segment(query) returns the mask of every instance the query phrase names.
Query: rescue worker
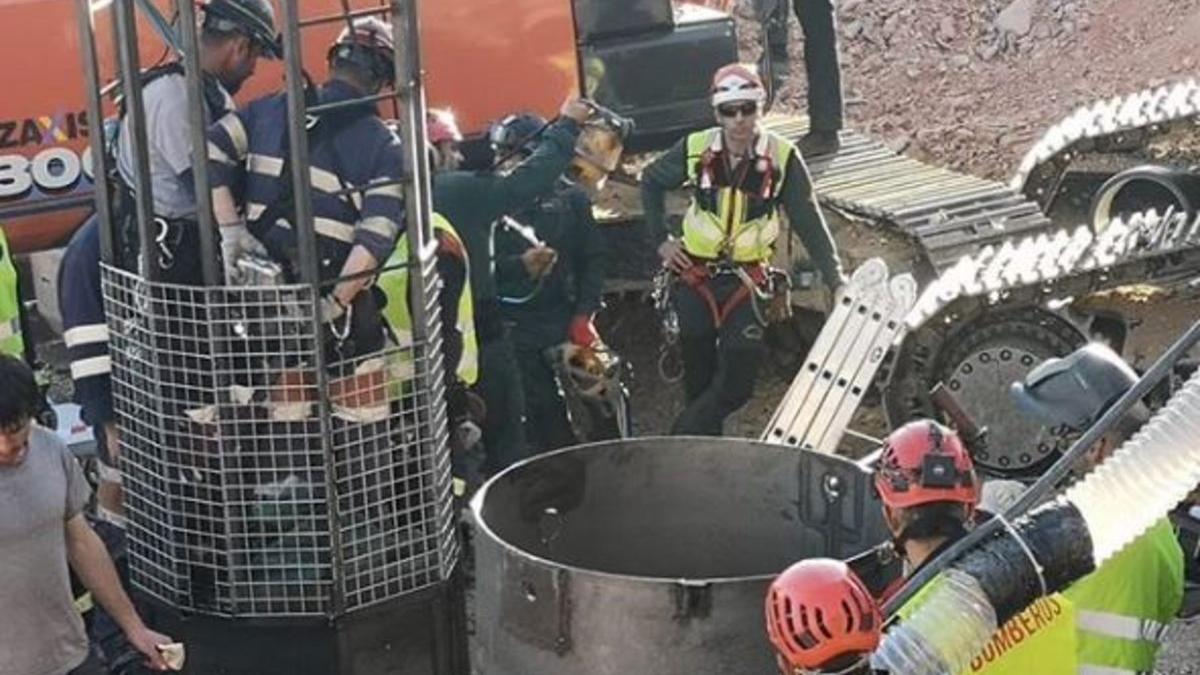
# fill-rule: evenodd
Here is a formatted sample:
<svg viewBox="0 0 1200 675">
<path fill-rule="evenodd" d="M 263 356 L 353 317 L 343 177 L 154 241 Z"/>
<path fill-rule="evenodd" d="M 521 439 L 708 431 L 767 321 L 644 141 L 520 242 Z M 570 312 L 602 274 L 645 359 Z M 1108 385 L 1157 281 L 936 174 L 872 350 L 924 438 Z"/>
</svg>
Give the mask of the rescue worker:
<svg viewBox="0 0 1200 675">
<path fill-rule="evenodd" d="M 831 294 L 844 280 L 836 248 L 815 198 L 812 183 L 800 153 L 790 141 L 757 126 L 767 92 L 753 66 L 734 64 L 720 68 L 713 77 L 712 104 L 720 126 L 688 135 L 643 171 L 642 196 L 646 222 L 664 265 L 684 283 L 674 297 L 680 325 L 686 407 L 674 423 L 673 434 L 721 435 L 724 419 L 749 401 L 765 348 L 763 344 L 765 295 L 784 291 L 786 274 L 776 274 L 767 266 L 780 231 L 780 216 L 784 214 L 818 268 Z M 664 219 L 664 194 L 687 183 L 693 199 L 683 219 L 682 236 L 668 235 Z"/>
<path fill-rule="evenodd" d="M 843 96 L 838 51 L 836 14 L 834 0 L 791 0 L 804 36 L 804 62 L 808 86 L 807 96 L 810 130 L 798 143 L 803 156 L 810 157 L 836 152 L 840 146 L 838 131 L 843 127 Z M 789 0 L 754 0 L 754 8 L 765 37 L 760 68 L 769 77 L 772 97 L 777 96 L 789 76 L 791 59 L 789 52 Z"/>
<path fill-rule="evenodd" d="M 195 219 L 197 210 L 191 166 L 193 152 L 188 111 L 186 81 L 181 63 L 173 62 L 151 70 L 143 76 L 143 95 L 150 176 L 157 244 L 156 260 L 144 261 L 145 268 L 137 267 L 138 236 L 132 191 L 136 186 L 129 118 L 123 118 L 116 146 L 117 185 L 115 191 L 114 208 L 123 267 L 134 270 L 144 269 L 149 278 L 165 282 L 197 285 L 202 282 L 199 229 Z M 254 72 L 259 57 L 277 58 L 281 53 L 276 37 L 274 10 L 269 0 L 211 0 L 203 6 L 204 17 L 200 35 L 200 61 L 204 74 L 206 120 L 218 120 L 234 107 L 231 97 Z"/>
<path fill-rule="evenodd" d="M 427 141 L 430 147 L 430 162 L 433 172 L 457 171 L 465 160 L 460 147 L 463 137 L 453 112 L 449 110 L 432 109 L 427 112 Z"/>
<path fill-rule="evenodd" d="M 354 362 L 350 360 L 384 348 L 383 324 L 369 274 L 390 257 L 404 226 L 403 189 L 397 182 L 404 176 L 401 143 L 379 117 L 375 102 L 366 100 L 319 113 L 308 131 L 313 223 L 316 233 L 319 280 L 322 284 L 321 317 L 326 327 L 325 344 L 330 364 L 347 363 L 359 375 L 368 375 L 364 369 L 382 367 L 382 363 Z M 260 242 L 272 259 L 283 266 L 285 278 L 296 279 L 299 272 L 298 247 L 288 140 L 288 107 L 286 95 L 278 94 L 251 103 L 244 111 L 228 114 L 210 128 L 209 159 L 212 167 L 214 214 L 222 231 L 222 254 L 229 282 L 238 281 L 237 261 Z M 310 106 L 337 104 L 370 97 L 394 83 L 394 49 L 392 27 L 376 17 L 364 17 L 343 30 L 327 53 L 331 79 L 310 94 Z M 377 405 L 340 405 L 335 401 L 335 413 L 346 418 L 383 411 Z M 244 212 L 240 212 L 233 197 L 235 185 L 244 193 Z M 360 190 L 347 194 L 346 186 L 358 186 Z"/>
<path fill-rule="evenodd" d="M 433 176 L 433 207 L 456 227 L 473 262 L 470 273 L 480 354 L 480 379 L 478 390 L 486 405 L 483 443 L 487 454 L 486 473 L 494 473 L 523 458 L 526 453 L 524 426 L 525 403 L 513 346 L 502 321 L 492 269 L 490 236 L 493 223 L 504 215 L 520 211 L 540 196 L 550 193 L 574 157 L 576 139 L 592 111 L 581 100 L 571 99 L 562 106 L 560 117 L 544 131 L 542 141 L 532 155 L 508 172 L 488 171 L 445 171 Z"/>
<path fill-rule="evenodd" d="M 119 445 L 112 400 L 107 328 L 100 279 L 100 223 L 94 215 L 73 236 L 64 254 L 57 285 L 64 326 L 64 341 L 70 356 L 75 401 L 81 406 L 82 419 L 93 428 L 99 456 L 98 516 L 123 527 L 123 510 L 117 454 Z M 143 96 L 154 212 L 166 229 L 158 259 L 147 267 L 152 279 L 197 285 L 201 280 L 198 227 L 195 221 L 196 203 L 191 172 L 192 148 L 183 65 L 173 61 L 143 74 Z M 200 61 L 204 73 L 206 118 L 217 119 L 233 106 L 231 95 L 253 74 L 258 57 L 279 57 L 279 47 L 275 40 L 274 11 L 268 0 L 211 0 L 203 6 L 204 16 L 200 31 Z M 123 117 L 116 145 L 116 170 L 114 212 L 120 266 L 136 270 L 137 233 L 132 193 L 134 168 L 128 119 Z"/>
<path fill-rule="evenodd" d="M 436 267 L 441 283 L 439 302 L 442 331 L 441 348 L 445 366 L 446 402 L 451 429 L 452 460 L 456 494 L 463 496 L 468 486 L 479 482 L 479 460 L 465 456 L 470 446 L 468 436 L 478 436 L 478 428 L 470 418 L 467 389 L 478 382 L 478 349 L 475 333 L 473 302 L 469 279 L 470 264 L 465 246 L 452 224 L 435 211 L 432 215 L 433 236 L 437 242 Z M 383 314 L 388 327 L 401 348 L 413 345 L 408 237 L 401 236 L 377 283 L 386 298 Z M 462 160 L 456 145 L 463 138 L 450 111 L 432 110 L 427 115 L 427 138 L 432 171 L 454 170 Z"/>
<path fill-rule="evenodd" d="M 23 322 L 19 276 L 13 260 L 12 253 L 4 229 L 0 225 L 0 354 L 29 360 L 23 336 Z"/>
<path fill-rule="evenodd" d="M 57 286 L 64 327 L 63 339 L 69 354 L 75 402 L 81 406 L 81 419 L 92 427 L 97 449 L 98 475 L 96 513 L 99 518 L 120 527 L 124 527 L 122 480 L 118 462 L 119 441 L 111 387 L 111 360 L 108 349 L 109 335 L 103 301 L 100 264 L 100 221 L 92 217 L 76 231 L 65 250 L 60 266 Z"/>
<path fill-rule="evenodd" d="M 586 190 L 563 175 L 552 192 L 511 215 L 515 225 L 499 223 L 495 233 L 496 279 L 504 321 L 511 331 L 526 405 L 525 431 L 530 453 L 537 454 L 578 443 L 555 371 L 548 359 L 547 350 L 566 342 L 581 348 L 595 348 L 600 341 L 592 319 L 600 307 L 606 266 L 606 244 L 594 220 L 591 201 Z M 535 151 L 546 121 L 533 113 L 510 116 L 492 128 L 490 138 L 496 156 L 508 156 L 511 163 L 521 162 Z M 532 227 L 523 235 L 514 230 Z"/>
<path fill-rule="evenodd" d="M 881 641 L 883 622 L 879 607 L 863 583 L 845 563 L 836 560 L 813 558 L 796 563 L 779 575 L 769 587 L 766 599 L 766 625 L 768 638 L 775 650 L 781 675 L 814 675 L 822 673 L 845 675 L 867 675 L 871 672 L 869 658 Z"/>
<path fill-rule="evenodd" d="M 909 576 L 965 535 L 973 525 L 980 494 L 980 485 L 970 456 L 956 433 L 931 420 L 916 420 L 892 432 L 885 440 L 874 476 L 874 486 L 882 502 L 884 519 L 892 535 L 894 548 L 904 561 L 905 575 Z M 1069 673 L 1075 671 L 1075 637 L 1072 604 L 1059 593 L 1038 600 L 998 629 L 987 646 L 972 659 L 965 673 L 978 673 L 1023 675 L 1029 673 Z M 901 607 L 898 613 L 902 621 L 915 604 L 914 600 Z M 884 592 L 881 603 L 896 590 L 898 583 Z"/>
<path fill-rule="evenodd" d="M 1079 674 L 1152 672 L 1162 640 L 1181 606 L 1184 592 L 1184 554 L 1166 517 L 1091 574 L 1079 580 L 1063 593 L 1075 606 Z M 1022 382 L 1014 383 L 1010 391 L 1019 409 L 1051 427 L 1063 427 L 1078 433 L 1090 428 L 1138 379 L 1134 371 L 1115 353 L 1101 343 L 1091 343 L 1064 358 L 1051 358 L 1031 370 Z M 1139 402 L 1130 409 L 1117 424 L 1088 450 L 1083 469 L 1089 471 L 1134 435 L 1149 419 L 1149 411 Z"/>
</svg>

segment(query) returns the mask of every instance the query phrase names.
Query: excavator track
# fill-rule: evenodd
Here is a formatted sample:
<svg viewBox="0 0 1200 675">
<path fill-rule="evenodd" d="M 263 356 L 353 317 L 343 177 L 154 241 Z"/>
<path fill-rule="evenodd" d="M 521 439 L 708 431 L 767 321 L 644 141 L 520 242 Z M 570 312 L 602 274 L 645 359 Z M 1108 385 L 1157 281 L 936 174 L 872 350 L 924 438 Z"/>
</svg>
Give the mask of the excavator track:
<svg viewBox="0 0 1200 675">
<path fill-rule="evenodd" d="M 1048 130 L 1024 157 L 1011 182 L 1011 188 L 1036 201 L 1044 212 L 1054 217 L 1076 218 L 1086 214 L 1101 180 L 1124 171 L 1147 165 L 1192 174 L 1200 149 L 1200 83 L 1190 80 L 1099 102 L 1081 108 Z"/>
<path fill-rule="evenodd" d="M 934 413 L 927 391 L 937 381 L 963 381 L 962 366 L 983 355 L 1005 349 L 1031 357 L 1019 368 L 1012 368 L 979 384 L 991 387 L 992 397 L 978 391 L 960 393 L 968 410 L 1001 439 L 1035 439 L 1021 448 L 994 448 L 993 465 L 985 457 L 980 464 L 1001 473 L 1035 469 L 1046 458 L 1043 444 L 1053 445 L 1058 440 L 1039 436 L 1033 426 L 1023 424 L 1008 400 L 1003 386 L 1046 357 L 1066 354 L 1086 338 L 1072 322 L 1050 307 L 1103 290 L 1129 284 L 1178 285 L 1194 277 L 1200 269 L 1200 219 L 1190 219 L 1180 214 L 1165 217 L 1150 213 L 1113 223 L 1097 236 L 1089 227 L 1055 231 L 983 248 L 973 256 L 964 256 L 925 290 L 906 320 L 910 331 L 895 355 L 893 371 L 885 392 L 885 406 L 891 423 Z M 999 335 L 989 341 L 988 331 Z"/>
<path fill-rule="evenodd" d="M 927 394 L 933 385 L 943 381 L 998 442 L 978 457 L 980 467 L 998 475 L 1034 475 L 1062 450 L 1062 436 L 1021 418 L 1008 401 L 1007 387 L 1041 360 L 1070 352 L 1088 337 L 1067 309 L 1071 300 L 1128 284 L 1178 285 L 1200 272 L 1200 220 L 1181 214 L 1162 216 L 1150 213 L 1113 223 L 1097 235 L 1088 226 L 1062 230 L 1043 213 L 1042 204 L 1016 189 L 1019 181 L 1007 185 L 936 168 L 894 153 L 878 143 L 852 131 L 843 133 L 840 152 L 808 161 L 820 203 L 883 231 L 908 236 L 918 248 L 926 270 L 912 270 L 924 281 L 922 297 L 906 319 L 908 332 L 877 379 L 889 421 L 893 426 L 911 418 L 937 414 Z M 1200 94 L 1194 86 L 1162 92 L 1143 106 L 1180 111 L 1200 101 Z M 764 124 L 789 138 L 806 132 L 804 119 L 772 116 Z M 1105 109 L 1136 121 L 1133 104 L 1110 104 Z"/>
<path fill-rule="evenodd" d="M 1005 184 L 936 167 L 896 153 L 880 143 L 853 131 L 842 131 L 841 147 L 836 154 L 811 158 L 807 162 L 821 204 L 912 239 L 922 252 L 927 269 L 918 271 L 917 279 L 928 279 L 939 274 L 963 256 L 973 254 L 984 246 L 1048 230 L 1052 225 L 1037 204 L 1027 199 Z M 807 118 L 772 114 L 763 120 L 763 126 L 789 138 L 798 138 L 807 131 Z"/>
</svg>

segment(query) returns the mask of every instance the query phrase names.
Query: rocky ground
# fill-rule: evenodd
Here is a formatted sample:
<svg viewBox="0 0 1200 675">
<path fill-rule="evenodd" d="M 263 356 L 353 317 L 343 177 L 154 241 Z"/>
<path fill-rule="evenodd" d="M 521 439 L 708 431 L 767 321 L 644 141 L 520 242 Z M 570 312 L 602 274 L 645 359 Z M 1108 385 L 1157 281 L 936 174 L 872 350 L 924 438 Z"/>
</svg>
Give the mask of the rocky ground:
<svg viewBox="0 0 1200 675">
<path fill-rule="evenodd" d="M 937 0 L 916 4 L 900 0 L 842 0 L 838 11 L 849 124 L 919 158 L 991 178 L 1007 178 L 1028 148 L 1046 128 L 1083 104 L 1191 77 L 1196 65 L 1194 39 L 1200 29 L 1200 2 L 1192 0 Z M 804 79 L 798 75 L 782 93 L 781 108 L 804 110 Z M 740 29 L 745 52 L 758 53 L 758 32 L 745 6 Z M 802 56 L 797 38 L 795 62 L 800 64 Z"/>
</svg>

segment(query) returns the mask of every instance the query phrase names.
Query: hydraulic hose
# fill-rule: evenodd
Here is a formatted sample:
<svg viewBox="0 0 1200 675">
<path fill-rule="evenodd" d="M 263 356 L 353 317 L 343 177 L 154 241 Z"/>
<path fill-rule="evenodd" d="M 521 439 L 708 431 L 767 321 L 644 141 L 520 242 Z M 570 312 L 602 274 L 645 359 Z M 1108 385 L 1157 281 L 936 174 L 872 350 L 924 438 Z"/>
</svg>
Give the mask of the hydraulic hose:
<svg viewBox="0 0 1200 675">
<path fill-rule="evenodd" d="M 1094 570 L 1147 530 L 1200 482 L 1200 376 L 1198 371 L 1146 425 L 1105 462 L 1055 500 L 1037 508 L 1013 523 L 1002 521 L 1001 533 L 978 543 L 953 562 L 916 597 L 912 612 L 888 633 L 873 659 L 874 668 L 898 675 L 950 675 L 963 671 L 997 628 L 1037 598 L 1062 589 Z"/>
</svg>

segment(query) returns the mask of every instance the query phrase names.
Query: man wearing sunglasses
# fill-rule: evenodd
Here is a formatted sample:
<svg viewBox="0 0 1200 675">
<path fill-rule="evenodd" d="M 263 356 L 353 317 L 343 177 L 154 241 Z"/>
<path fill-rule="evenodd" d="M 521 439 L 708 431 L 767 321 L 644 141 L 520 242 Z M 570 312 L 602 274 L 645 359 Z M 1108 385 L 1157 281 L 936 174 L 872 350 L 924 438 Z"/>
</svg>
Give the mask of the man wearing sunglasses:
<svg viewBox="0 0 1200 675">
<path fill-rule="evenodd" d="M 687 136 L 643 171 L 642 196 L 647 226 L 665 267 L 684 281 L 674 300 L 680 323 L 686 407 L 674 424 L 673 433 L 720 436 L 725 418 L 750 400 L 764 350 L 765 306 L 776 284 L 786 283 L 768 265 L 781 230 L 780 217 L 784 214 L 818 268 L 831 293 L 844 281 L 837 250 L 815 199 L 812 182 L 799 151 L 789 140 L 757 126 L 767 91 L 753 66 L 733 63 L 718 70 L 713 78 L 712 101 L 719 126 Z M 682 232 L 669 236 L 664 218 L 665 193 L 687 184 L 692 190 L 692 201 L 683 219 Z"/>
<path fill-rule="evenodd" d="M 766 623 L 768 638 L 774 649 L 782 675 L 870 675 L 869 656 L 881 642 L 883 622 L 879 607 L 864 584 L 844 562 L 830 559 L 808 559 L 794 564 L 772 582 L 766 598 Z"/>
</svg>

